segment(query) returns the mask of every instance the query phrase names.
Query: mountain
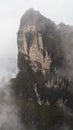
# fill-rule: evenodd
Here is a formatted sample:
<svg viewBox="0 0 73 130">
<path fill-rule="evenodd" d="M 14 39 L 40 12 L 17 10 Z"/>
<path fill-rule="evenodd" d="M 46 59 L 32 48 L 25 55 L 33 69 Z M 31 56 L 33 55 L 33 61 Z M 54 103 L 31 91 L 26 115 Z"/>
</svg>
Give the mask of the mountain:
<svg viewBox="0 0 73 130">
<path fill-rule="evenodd" d="M 31 68 L 35 71 L 37 71 L 41 70 L 44 74 L 51 69 L 53 69 L 50 71 L 54 71 L 57 68 L 61 68 L 63 66 L 64 58 L 64 53 L 62 48 L 61 41 L 58 29 L 57 28 L 55 23 L 50 20 L 46 18 L 37 11 L 32 10 L 34 9 L 28 9 L 24 15 L 23 15 L 21 19 L 20 26 L 17 36 L 18 50 L 19 54 L 18 55 L 18 66 L 20 70 L 26 68 L 28 68 L 27 67 L 24 60 L 28 60 L 30 63 Z"/>
<path fill-rule="evenodd" d="M 19 30 L 17 34 L 18 56 L 18 64 L 19 72 L 17 75 L 17 82 L 21 82 L 25 84 L 25 86 L 28 86 L 28 92 L 30 89 L 30 93 L 34 93 L 29 96 L 26 95 L 30 95 L 26 93 L 25 100 L 29 97 L 29 99 L 34 100 L 37 98 L 38 101 L 41 105 L 41 103 L 43 99 L 46 103 L 48 99 L 48 90 L 46 89 L 54 89 L 61 92 L 64 88 L 66 89 L 70 87 L 71 89 L 73 84 L 72 79 L 73 79 L 72 72 L 72 49 L 73 43 L 72 45 L 73 39 L 72 37 L 73 29 L 71 26 L 67 25 L 65 25 L 62 23 L 58 25 L 57 25 L 52 21 L 40 14 L 41 13 L 32 9 L 30 9 L 25 12 L 25 13 L 21 18 Z M 23 92 L 25 87 L 22 87 L 21 93 L 20 90 L 20 86 L 22 85 L 19 85 L 18 93 L 23 96 L 26 91 L 24 92 Z M 52 91 L 50 93 L 54 95 Z M 37 96 L 40 95 L 40 99 Z M 50 101 L 51 105 L 53 102 Z M 60 92 L 59 95 L 57 96 L 60 96 Z M 41 101 L 39 102 L 39 100 L 42 100 Z M 30 96 L 33 95 L 35 96 Z M 45 98 L 46 95 L 46 100 Z"/>
<path fill-rule="evenodd" d="M 70 128 L 73 128 L 73 123 L 70 123 L 68 119 L 65 119 L 64 111 L 63 111 L 65 107 L 70 108 L 68 109 L 73 110 L 73 87 L 72 62 L 72 54 L 73 40 L 72 36 L 73 32 L 73 27 L 66 25 L 63 24 L 57 25 L 52 21 L 40 14 L 39 12 L 32 9 L 28 9 L 22 17 L 20 22 L 20 26 L 17 35 L 18 55 L 18 66 L 19 70 L 17 75 L 16 78 L 11 80 L 13 90 L 14 90 L 16 104 L 19 109 L 20 116 L 23 123 L 26 129 L 39 130 L 53 130 L 61 130 L 62 127 L 59 126 L 64 126 L 65 124 L 70 125 Z M 70 121 L 73 121 L 73 116 L 72 116 Z"/>
</svg>

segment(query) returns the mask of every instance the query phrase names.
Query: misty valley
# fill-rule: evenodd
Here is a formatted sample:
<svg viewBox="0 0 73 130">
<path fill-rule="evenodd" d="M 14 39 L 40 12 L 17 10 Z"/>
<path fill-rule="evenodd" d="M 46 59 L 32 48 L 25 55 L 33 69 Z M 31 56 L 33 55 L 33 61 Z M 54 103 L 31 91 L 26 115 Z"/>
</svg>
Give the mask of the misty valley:
<svg viewBox="0 0 73 130">
<path fill-rule="evenodd" d="M 42 15 L 39 11 L 35 11 L 34 9 L 30 9 L 25 12 L 21 18 L 20 23 L 19 29 L 17 33 L 17 42 L 18 52 L 17 59 L 12 59 L 8 61 L 7 66 L 7 70 L 4 70 L 3 66 L 6 62 L 0 65 L 2 67 L 0 70 L 3 75 L 7 74 L 6 75 L 7 79 L 5 81 L 5 78 L 0 78 L 0 85 L 1 83 L 0 92 L 0 130 L 73 130 L 73 26 L 67 25 L 63 24 L 65 23 L 61 23 L 58 25 L 54 23 L 54 22 Z M 13 75 L 10 80 L 11 73 Z"/>
</svg>

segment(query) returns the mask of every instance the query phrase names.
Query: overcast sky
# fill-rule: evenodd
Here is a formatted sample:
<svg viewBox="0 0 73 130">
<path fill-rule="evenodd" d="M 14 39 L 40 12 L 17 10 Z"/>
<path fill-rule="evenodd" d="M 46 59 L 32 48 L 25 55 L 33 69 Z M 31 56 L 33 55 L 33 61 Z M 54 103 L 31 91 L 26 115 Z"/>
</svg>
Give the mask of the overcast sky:
<svg viewBox="0 0 73 130">
<path fill-rule="evenodd" d="M 26 10 L 30 8 L 34 8 L 35 10 L 39 10 L 40 12 L 41 13 L 47 17 L 54 21 L 58 24 L 58 23 L 63 22 L 66 24 L 70 24 L 73 25 L 73 0 L 0 0 L 0 57 L 6 56 L 10 56 L 12 55 L 16 57 L 17 53 L 17 34 L 16 36 L 19 27 L 20 19 L 23 14 Z"/>
</svg>

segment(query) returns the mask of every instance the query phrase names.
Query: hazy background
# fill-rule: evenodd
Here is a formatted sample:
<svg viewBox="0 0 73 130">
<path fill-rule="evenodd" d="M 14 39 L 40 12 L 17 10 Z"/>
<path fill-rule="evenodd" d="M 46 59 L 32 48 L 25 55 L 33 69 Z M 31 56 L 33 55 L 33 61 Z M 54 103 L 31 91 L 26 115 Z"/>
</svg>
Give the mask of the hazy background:
<svg viewBox="0 0 73 130">
<path fill-rule="evenodd" d="M 29 8 L 34 8 L 35 10 L 39 10 L 42 14 L 54 21 L 58 24 L 58 23 L 63 22 L 66 24 L 68 24 L 73 25 L 73 0 L 0 0 L 0 75 L 2 78 L 3 72 L 5 76 L 7 72 L 8 73 L 7 75 L 11 73 L 12 74 L 13 70 L 15 73 L 17 62 L 16 64 L 17 54 L 17 32 L 19 27 L 20 19 L 23 14 Z M 8 69 L 9 67 L 7 66 L 10 66 L 10 72 L 7 71 L 9 71 Z"/>
</svg>

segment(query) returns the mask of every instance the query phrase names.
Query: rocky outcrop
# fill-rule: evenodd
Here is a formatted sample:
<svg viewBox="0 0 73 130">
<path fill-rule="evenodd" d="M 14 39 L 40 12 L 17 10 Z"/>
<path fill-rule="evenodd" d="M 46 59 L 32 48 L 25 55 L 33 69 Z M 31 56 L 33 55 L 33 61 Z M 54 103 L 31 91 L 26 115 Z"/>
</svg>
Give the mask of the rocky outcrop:
<svg viewBox="0 0 73 130">
<path fill-rule="evenodd" d="M 72 69 L 73 68 L 69 65 L 72 65 L 71 59 L 72 51 L 72 45 L 73 40 L 72 36 L 73 32 L 70 26 L 67 26 L 63 24 L 61 24 L 57 26 L 55 23 L 41 15 L 38 11 L 35 11 L 32 9 L 26 11 L 26 13 L 22 16 L 18 33 L 17 34 L 18 54 L 18 62 L 19 72 L 16 77 L 16 78 L 11 81 L 12 83 L 12 87 L 14 91 L 16 104 L 19 109 L 19 113 L 22 121 L 26 129 L 31 130 L 29 129 L 36 130 L 50 130 L 54 129 L 59 130 L 59 126 L 61 126 L 65 124 L 69 124 L 69 120 L 67 119 L 67 115 L 65 118 L 65 108 L 66 106 L 72 110 L 73 110 L 73 79 L 72 81 L 70 77 L 69 70 L 71 73 Z M 71 125 L 69 126 L 73 128 L 72 122 L 70 124 Z M 72 121 L 73 121 L 73 117 L 71 115 L 71 121 Z M 64 108 L 64 112 L 63 111 Z"/>
<path fill-rule="evenodd" d="M 18 54 L 18 61 L 19 73 L 17 74 L 16 81 L 16 93 L 19 93 L 16 95 L 22 95 L 20 96 L 24 98 L 25 102 L 26 100 L 36 102 L 39 104 L 53 104 L 58 102 L 58 98 L 64 99 L 64 103 L 65 102 L 67 95 L 67 89 L 71 86 L 72 82 L 66 73 L 68 69 L 67 59 L 65 54 L 65 50 L 63 45 L 64 39 L 64 35 L 62 26 L 60 25 L 57 26 L 55 23 L 41 15 L 38 11 L 34 11 L 33 9 L 30 9 L 26 11 L 26 12 L 21 18 L 19 30 L 17 34 Z M 53 99 L 53 95 L 56 96 Z M 64 92 L 64 96 L 63 94 L 62 92 Z M 56 95 L 57 92 L 57 96 L 54 95 Z"/>
<path fill-rule="evenodd" d="M 30 9 L 26 11 L 26 12 L 21 18 L 19 30 L 17 34 L 18 53 L 18 62 L 19 72 L 17 75 L 17 84 L 20 80 L 21 84 L 23 82 L 25 83 L 22 85 L 16 85 L 19 86 L 18 91 L 19 95 L 22 95 L 24 98 L 24 95 L 25 91 L 24 90 L 27 86 L 29 92 L 29 86 L 35 94 L 31 94 L 34 95 L 36 94 L 36 100 L 39 100 L 39 96 L 41 100 L 42 103 L 43 98 L 45 101 L 43 102 L 49 102 L 49 99 L 47 95 L 46 97 L 46 93 L 48 95 L 45 91 L 50 92 L 50 88 L 51 90 L 51 96 L 53 93 L 53 91 L 60 92 L 60 88 L 62 90 L 64 90 L 65 87 L 67 89 L 72 86 L 73 83 L 71 79 L 69 74 L 70 68 L 72 66 L 69 66 L 67 54 L 68 54 L 68 49 L 70 52 L 69 46 L 69 42 L 68 37 L 70 40 L 69 36 L 69 34 L 71 38 L 70 42 L 72 46 L 72 40 L 73 42 L 72 35 L 73 29 L 69 26 L 62 24 L 58 25 L 58 26 L 53 22 L 47 18 L 46 18 L 37 11 L 32 10 L 34 9 Z M 23 89 L 21 90 L 20 86 L 26 86 L 21 88 Z M 29 93 L 28 91 L 27 97 L 29 97 Z M 64 99 L 66 99 L 65 95 L 61 95 L 65 97 Z M 35 96 L 31 99 L 35 100 L 34 98 Z M 66 43 L 67 41 L 67 45 L 65 48 Z M 20 90 L 23 91 L 23 92 L 20 92 Z M 46 98 L 45 100 L 44 98 L 45 96 Z M 42 96 L 43 94 L 44 96 L 44 97 Z M 69 28 L 69 33 L 68 31 Z M 71 53 L 72 55 L 72 50 Z M 41 93 L 42 91 L 42 95 Z"/>
<path fill-rule="evenodd" d="M 23 15 L 21 19 L 20 26 L 17 36 L 18 50 L 18 66 L 20 70 L 25 70 L 27 69 L 27 65 L 25 65 L 25 61 L 30 61 L 28 62 L 27 62 L 34 72 L 40 71 L 41 70 L 44 75 L 47 72 L 54 71 L 55 69 L 60 67 L 60 69 L 63 65 L 64 56 L 63 51 L 61 44 L 61 42 L 58 29 L 56 28 L 56 24 L 43 16 L 37 11 L 32 10 L 34 9 L 28 9 L 24 15 Z"/>
</svg>

